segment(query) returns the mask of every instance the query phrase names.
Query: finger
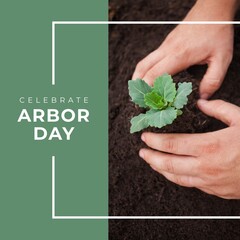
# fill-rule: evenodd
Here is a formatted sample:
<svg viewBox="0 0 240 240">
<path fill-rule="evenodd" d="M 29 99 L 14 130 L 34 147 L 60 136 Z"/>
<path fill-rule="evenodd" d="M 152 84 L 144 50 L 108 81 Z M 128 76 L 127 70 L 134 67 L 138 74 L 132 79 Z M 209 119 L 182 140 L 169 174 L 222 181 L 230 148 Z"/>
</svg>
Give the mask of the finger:
<svg viewBox="0 0 240 240">
<path fill-rule="evenodd" d="M 183 156 L 168 154 L 148 149 L 141 149 L 139 154 L 146 162 L 160 171 L 168 172 L 173 174 L 196 175 L 198 172 L 198 162 L 196 158 L 195 157 Z"/>
<path fill-rule="evenodd" d="M 218 119 L 223 122 L 229 126 L 233 126 L 239 124 L 240 118 L 240 108 L 237 106 L 227 102 L 220 100 L 215 100 L 209 101 L 201 99 L 198 102 L 198 106 L 200 110 L 204 112 L 206 114 L 217 119 Z"/>
<path fill-rule="evenodd" d="M 212 195 L 225 199 L 234 199 L 233 195 L 231 194 L 222 194 L 218 192 L 220 191 L 214 191 L 204 187 L 202 188 L 203 187 L 199 187 L 200 190 L 204 192 L 210 194 L 208 195 Z"/>
<path fill-rule="evenodd" d="M 199 89 L 201 98 L 203 99 L 207 99 L 217 90 L 218 90 L 222 83 L 228 68 L 230 62 L 221 60 L 221 58 L 217 58 L 212 60 L 211 60 L 209 64 L 208 63 L 208 68 L 206 73 L 203 78 L 200 84 L 200 88 Z"/>
<path fill-rule="evenodd" d="M 148 132 L 146 132 L 142 134 L 142 139 L 148 146 L 152 148 L 163 152 L 175 154 L 180 155 L 194 156 L 198 156 L 200 155 L 202 150 L 201 149 L 204 142 L 206 142 L 206 138 L 205 134 L 160 134 Z"/>
<path fill-rule="evenodd" d="M 211 195 L 215 195 L 215 193 L 211 190 L 207 188 L 204 187 L 200 187 L 199 189 L 204 192 Z"/>
<path fill-rule="evenodd" d="M 166 172 L 163 171 L 158 173 L 162 174 L 166 179 L 167 179 L 172 182 L 178 185 L 186 187 L 198 187 L 202 185 L 202 181 L 201 179 L 196 177 L 190 176 L 181 175 L 173 174 Z"/>
<path fill-rule="evenodd" d="M 190 65 L 188 61 L 181 55 L 172 55 L 164 58 L 159 62 L 152 67 L 152 68 L 147 71 L 143 77 L 143 78 L 148 84 L 152 85 L 155 79 L 165 73 L 167 73 L 173 75 L 189 67 Z"/>
<path fill-rule="evenodd" d="M 154 65 L 164 57 L 164 50 L 161 50 L 161 48 L 159 48 L 152 52 L 143 59 L 138 63 L 133 74 L 132 79 L 134 80 L 138 78 L 140 78 L 142 79 L 146 72 Z"/>
</svg>

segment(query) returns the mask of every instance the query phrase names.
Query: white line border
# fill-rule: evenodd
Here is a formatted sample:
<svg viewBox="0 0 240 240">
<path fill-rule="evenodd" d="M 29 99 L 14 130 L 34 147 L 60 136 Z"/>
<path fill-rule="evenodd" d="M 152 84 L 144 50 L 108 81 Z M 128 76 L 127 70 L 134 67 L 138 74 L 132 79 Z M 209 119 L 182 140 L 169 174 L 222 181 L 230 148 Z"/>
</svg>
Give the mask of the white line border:
<svg viewBox="0 0 240 240">
<path fill-rule="evenodd" d="M 55 156 L 52 156 L 52 219 L 59 219 L 63 220 L 76 219 L 82 220 L 93 219 L 98 220 L 96 219 L 105 220 L 117 220 L 117 219 L 121 220 L 134 219 L 138 220 L 143 219 L 149 220 L 150 219 L 159 219 L 157 220 L 163 219 L 191 219 L 240 219 L 240 216 L 58 216 L 56 215 L 55 194 L 56 193 L 55 188 L 55 182 L 56 176 L 55 165 L 56 167 L 55 160 Z"/>
<path fill-rule="evenodd" d="M 143 25 L 151 25 L 155 24 L 156 25 L 160 24 L 169 25 L 178 25 L 180 24 L 185 25 L 191 24 L 189 25 L 202 24 L 231 24 L 235 25 L 240 24 L 240 21 L 52 21 L 52 81 L 52 85 L 55 85 L 55 34 L 55 26 L 58 25 L 79 25 L 77 24 L 93 25 L 138 25 L 136 24 Z"/>
<path fill-rule="evenodd" d="M 57 216 L 56 211 L 55 200 L 56 202 L 55 193 L 55 180 L 56 176 L 55 169 L 55 156 L 52 156 L 52 219 L 67 220 L 85 220 L 89 219 L 95 220 L 99 219 L 102 220 L 130 220 L 128 219 L 137 220 L 144 220 L 156 219 L 160 220 L 179 219 L 240 219 L 240 216 Z M 55 26 L 58 25 L 91 24 L 98 25 L 127 24 L 131 25 L 136 24 L 150 24 L 148 25 L 157 24 L 167 24 L 171 25 L 184 24 L 233 24 L 235 25 L 240 24 L 240 21 L 193 21 L 195 22 L 187 21 L 52 21 L 52 81 L 52 85 L 55 85 L 56 81 L 55 80 Z"/>
<path fill-rule="evenodd" d="M 189 25 L 196 24 L 240 24 L 240 21 L 52 21 L 53 24 L 65 24 L 69 25 L 76 24 L 92 24 L 97 25 L 95 24 L 106 25 L 113 25 L 118 24 L 116 25 L 122 24 L 126 25 L 129 24 L 133 25 L 140 24 L 151 24 L 149 25 L 156 24 L 165 24 L 169 25 L 174 24 L 191 24 Z"/>
</svg>

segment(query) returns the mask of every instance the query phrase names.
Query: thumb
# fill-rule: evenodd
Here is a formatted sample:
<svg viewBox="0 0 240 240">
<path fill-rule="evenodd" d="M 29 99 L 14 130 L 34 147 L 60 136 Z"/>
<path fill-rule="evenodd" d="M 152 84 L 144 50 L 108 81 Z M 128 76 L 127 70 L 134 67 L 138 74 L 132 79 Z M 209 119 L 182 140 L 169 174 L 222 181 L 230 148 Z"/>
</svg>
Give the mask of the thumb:
<svg viewBox="0 0 240 240">
<path fill-rule="evenodd" d="M 200 95 L 202 99 L 207 99 L 217 90 L 218 90 L 221 85 L 226 73 L 228 66 L 228 65 L 219 59 L 214 59 L 209 63 L 207 71 L 202 80 L 200 84 Z"/>
<path fill-rule="evenodd" d="M 240 108 L 237 106 L 227 102 L 220 100 L 215 100 L 209 101 L 201 99 L 199 100 L 198 101 L 198 105 L 199 109 L 207 115 L 215 118 L 223 122 L 229 126 L 232 126 L 238 124 L 240 120 Z"/>
<path fill-rule="evenodd" d="M 179 57 L 174 57 L 170 55 L 164 58 L 159 62 L 152 67 L 144 76 L 143 78 L 148 84 L 152 85 L 154 81 L 157 77 L 163 75 L 161 74 L 167 73 L 173 75 L 189 67 L 190 66 L 189 62 L 185 60 L 184 56 L 182 56 L 183 61 L 179 61 Z"/>
</svg>

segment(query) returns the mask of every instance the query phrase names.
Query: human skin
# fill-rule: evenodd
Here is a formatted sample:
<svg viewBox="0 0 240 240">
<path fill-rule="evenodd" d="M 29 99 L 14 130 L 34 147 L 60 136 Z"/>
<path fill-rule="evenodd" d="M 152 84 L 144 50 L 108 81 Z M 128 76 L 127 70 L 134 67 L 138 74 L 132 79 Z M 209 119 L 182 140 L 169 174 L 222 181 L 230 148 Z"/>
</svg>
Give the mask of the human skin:
<svg viewBox="0 0 240 240">
<path fill-rule="evenodd" d="M 208 68 L 200 84 L 200 89 L 199 89 L 201 98 L 207 99 L 220 87 L 232 59 L 233 49 L 233 26 L 229 24 L 208 25 L 204 24 L 180 24 L 170 33 L 162 44 L 155 50 L 138 63 L 135 69 L 132 79 L 142 78 L 151 85 L 155 78 L 165 73 L 173 75 L 187 68 L 192 65 L 201 64 L 207 64 Z M 237 1 L 229 0 L 199 0 L 183 21 L 225 21 L 232 20 L 234 16 Z"/>
<path fill-rule="evenodd" d="M 200 96 L 202 99 L 198 101 L 198 106 L 201 111 L 210 116 L 218 119 L 230 126 L 225 129 L 210 133 L 194 134 L 166 134 L 142 133 L 142 140 L 152 149 L 141 149 L 139 155 L 155 170 L 171 181 L 177 184 L 188 187 L 195 187 L 209 194 L 212 194 L 225 199 L 240 199 L 240 142 L 239 138 L 240 130 L 240 108 L 229 103 L 219 100 L 209 101 L 203 100 L 208 98 L 220 87 L 232 59 L 233 49 L 233 29 L 232 25 L 212 25 L 196 24 L 198 25 L 178 25 L 167 37 L 161 46 L 138 63 L 132 79 L 141 78 L 150 84 L 152 84 L 155 78 L 166 72 L 173 75 L 187 68 L 192 65 L 201 64 L 207 64 L 208 68 L 200 84 Z M 187 15 L 184 21 L 232 21 L 238 5 L 238 1 L 232 0 L 199 0 Z"/>
<path fill-rule="evenodd" d="M 208 115 L 220 120 L 229 126 L 225 129 L 209 133 L 195 134 L 161 134 L 146 132 L 142 134 L 142 139 L 151 149 L 141 149 L 139 153 L 140 157 L 144 159 L 153 169 L 163 175 L 169 180 L 179 185 L 189 187 L 195 187 L 209 194 L 212 194 L 225 199 L 240 199 L 240 141 L 239 137 L 240 129 L 240 108 L 232 104 L 219 100 L 214 100 L 210 101 L 204 100 L 199 100 L 198 105 L 199 109 Z"/>
</svg>

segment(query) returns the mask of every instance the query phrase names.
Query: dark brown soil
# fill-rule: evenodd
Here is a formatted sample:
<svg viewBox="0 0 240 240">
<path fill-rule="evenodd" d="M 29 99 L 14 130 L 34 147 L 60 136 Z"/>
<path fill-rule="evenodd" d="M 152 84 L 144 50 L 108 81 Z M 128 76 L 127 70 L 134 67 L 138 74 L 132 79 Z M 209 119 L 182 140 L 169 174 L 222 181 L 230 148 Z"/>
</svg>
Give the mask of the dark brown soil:
<svg viewBox="0 0 240 240">
<path fill-rule="evenodd" d="M 173 21 L 176 20 L 182 20 L 186 14 L 191 8 L 195 4 L 195 0 L 180 1 L 180 0 L 175 1 L 173 0 L 115 0 L 109 0 L 109 9 L 110 13 L 109 16 L 109 20 L 118 21 L 135 21 L 140 20 L 144 21 L 169 20 Z"/>
<path fill-rule="evenodd" d="M 240 201 L 234 200 L 226 200 L 206 194 L 196 189 L 181 187 L 170 182 L 150 168 L 138 155 L 139 149 L 144 145 L 140 139 L 140 133 L 129 134 L 130 119 L 141 111 L 129 99 L 127 82 L 131 77 L 136 63 L 159 46 L 166 36 L 175 26 L 171 25 L 111 25 L 109 29 L 109 145 L 109 215 L 121 216 L 136 215 L 149 216 L 153 215 L 164 216 L 233 216 L 240 215 Z M 149 220 L 141 221 L 110 221 L 110 239 L 156 239 L 166 236 L 160 239 L 170 239 L 174 236 L 178 239 L 208 239 L 209 232 L 214 230 L 227 235 L 215 239 L 238 239 L 234 230 L 240 222 L 222 221 L 218 222 L 213 220 L 205 222 L 198 220 L 185 221 L 175 220 L 153 221 Z M 110 3 L 111 7 L 110 16 L 111 20 L 181 20 L 195 1 L 150 1 L 142 0 L 134 1 L 130 7 L 130 1 L 124 0 L 112 0 Z M 160 130 L 150 129 L 152 131 L 177 133 L 181 132 L 190 133 L 214 131 L 226 127 L 220 122 L 206 116 L 196 108 L 196 102 L 198 98 L 198 91 L 199 81 L 205 70 L 205 67 L 195 66 L 174 76 L 175 82 L 192 81 L 194 90 L 189 99 L 189 103 L 184 110 L 184 114 L 171 125 Z M 240 60 L 240 26 L 235 27 L 235 43 L 234 58 L 221 89 L 212 97 L 215 99 L 222 99 L 240 106 Z M 187 238 L 187 232 L 190 236 L 195 233 L 192 238 Z M 174 228 L 180 229 L 177 236 L 173 234 L 178 232 Z"/>
<path fill-rule="evenodd" d="M 112 240 L 239 240 L 239 229 L 240 225 L 239 220 L 111 220 L 109 224 L 109 239 Z"/>
</svg>

